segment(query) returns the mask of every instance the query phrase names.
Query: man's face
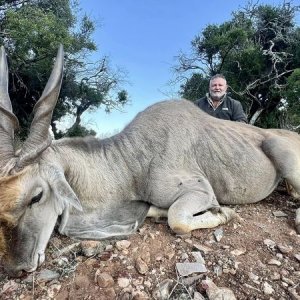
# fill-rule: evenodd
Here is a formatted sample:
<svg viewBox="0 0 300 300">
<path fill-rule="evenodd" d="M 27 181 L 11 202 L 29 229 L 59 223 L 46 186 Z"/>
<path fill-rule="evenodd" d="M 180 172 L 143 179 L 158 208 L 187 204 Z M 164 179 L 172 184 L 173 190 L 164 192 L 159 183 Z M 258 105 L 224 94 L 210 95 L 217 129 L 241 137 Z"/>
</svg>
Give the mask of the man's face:
<svg viewBox="0 0 300 300">
<path fill-rule="evenodd" d="M 225 94 L 227 90 L 227 85 L 226 80 L 225 80 L 222 78 L 216 78 L 210 81 L 209 91 L 210 95 L 213 100 L 220 100 Z"/>
</svg>

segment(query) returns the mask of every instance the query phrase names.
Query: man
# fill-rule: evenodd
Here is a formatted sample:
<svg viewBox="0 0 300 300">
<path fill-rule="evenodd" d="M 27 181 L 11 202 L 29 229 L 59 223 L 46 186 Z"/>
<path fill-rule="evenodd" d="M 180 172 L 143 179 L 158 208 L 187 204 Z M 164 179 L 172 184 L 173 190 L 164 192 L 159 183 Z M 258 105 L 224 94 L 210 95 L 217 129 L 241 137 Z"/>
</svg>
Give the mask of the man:
<svg viewBox="0 0 300 300">
<path fill-rule="evenodd" d="M 209 93 L 206 94 L 206 96 L 198 100 L 196 100 L 195 104 L 204 111 L 209 114 L 217 118 L 222 119 L 248 123 L 247 122 L 247 118 L 239 101 L 233 99 L 226 94 L 227 90 L 227 83 L 225 78 L 222 74 L 218 74 L 213 76 L 210 80 L 209 87 Z"/>
</svg>

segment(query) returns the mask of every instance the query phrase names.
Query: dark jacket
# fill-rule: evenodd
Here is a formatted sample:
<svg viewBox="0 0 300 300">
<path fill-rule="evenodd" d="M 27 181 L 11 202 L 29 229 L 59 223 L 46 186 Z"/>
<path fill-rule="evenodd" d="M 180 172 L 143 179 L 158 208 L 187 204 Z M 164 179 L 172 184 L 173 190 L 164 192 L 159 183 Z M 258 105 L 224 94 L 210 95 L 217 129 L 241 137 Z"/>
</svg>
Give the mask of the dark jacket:
<svg viewBox="0 0 300 300">
<path fill-rule="evenodd" d="M 220 119 L 229 120 L 248 123 L 247 122 L 247 118 L 243 110 L 243 108 L 240 102 L 236 100 L 233 99 L 227 95 L 226 94 L 222 102 L 216 109 L 210 104 L 208 99 L 206 95 L 205 97 L 196 100 L 195 104 L 201 109 L 210 115 Z"/>
</svg>

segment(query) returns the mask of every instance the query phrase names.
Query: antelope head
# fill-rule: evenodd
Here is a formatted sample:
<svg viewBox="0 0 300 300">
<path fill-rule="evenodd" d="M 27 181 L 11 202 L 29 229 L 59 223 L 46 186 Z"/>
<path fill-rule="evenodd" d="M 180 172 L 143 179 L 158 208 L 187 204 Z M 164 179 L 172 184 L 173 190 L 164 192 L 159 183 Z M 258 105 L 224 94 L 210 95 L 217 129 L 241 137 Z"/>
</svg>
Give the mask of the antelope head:
<svg viewBox="0 0 300 300">
<path fill-rule="evenodd" d="M 64 177 L 64 170 L 59 164 L 59 160 L 52 159 L 48 160 L 43 157 L 51 144 L 51 138 L 49 134 L 49 127 L 53 111 L 59 95 L 61 85 L 63 69 L 63 47 L 60 46 L 53 70 L 41 97 L 34 107 L 34 118 L 31 125 L 29 134 L 20 151 L 16 152 L 14 148 L 14 131 L 18 126 L 18 121 L 12 110 L 11 102 L 8 93 L 8 71 L 5 50 L 1 47 L 0 60 L 0 252 L 6 271 L 12 276 L 19 276 L 23 271 L 32 272 L 45 260 L 45 250 L 58 217 L 70 205 L 81 209 L 78 199 Z"/>
</svg>

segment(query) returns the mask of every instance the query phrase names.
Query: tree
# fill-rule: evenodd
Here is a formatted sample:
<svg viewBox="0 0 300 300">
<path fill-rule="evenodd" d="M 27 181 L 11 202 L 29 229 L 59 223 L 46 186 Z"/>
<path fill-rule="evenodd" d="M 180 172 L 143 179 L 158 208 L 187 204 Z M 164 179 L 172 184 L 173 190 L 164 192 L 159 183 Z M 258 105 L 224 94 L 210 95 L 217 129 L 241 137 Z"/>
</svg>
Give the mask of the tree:
<svg viewBox="0 0 300 300">
<path fill-rule="evenodd" d="M 287 80 L 287 84 L 284 92 L 283 97 L 279 105 L 279 109 L 280 113 L 279 117 L 280 123 L 280 128 L 287 128 L 287 129 L 300 132 L 300 68 L 296 68 Z"/>
<path fill-rule="evenodd" d="M 205 77 L 200 73 L 193 73 L 191 77 L 186 81 L 186 83 L 181 85 L 181 95 L 182 97 L 187 99 L 194 100 L 198 99 L 207 93 L 207 88 L 209 84 L 209 79 Z"/>
<path fill-rule="evenodd" d="M 181 94 L 185 96 L 188 90 L 201 91 L 201 95 L 195 92 L 187 94 L 190 100 L 194 100 L 203 96 L 202 86 L 207 83 L 208 78 L 217 73 L 223 73 L 230 84 L 231 93 L 242 102 L 248 114 L 250 123 L 254 124 L 260 115 L 259 126 L 269 126 L 270 120 L 274 120 L 273 114 L 277 114 L 276 109 L 285 92 L 289 77 L 299 65 L 300 52 L 297 46 L 300 41 L 299 28 L 294 25 L 295 14 L 299 12 L 300 6 L 292 6 L 290 2 L 285 2 L 280 6 L 260 5 L 251 5 L 232 14 L 232 19 L 219 25 L 208 25 L 192 42 L 192 53 L 188 54 L 182 53 L 178 56 L 178 66 L 174 67 L 179 80 L 183 74 L 192 73 L 181 87 Z M 272 122 L 271 126 L 278 126 L 278 117 L 276 123 Z"/>
<path fill-rule="evenodd" d="M 65 54 L 65 69 L 61 94 L 54 112 L 52 124 L 54 133 L 57 136 L 74 134 L 75 132 L 84 134 L 89 133 L 94 133 L 84 129 L 81 124 L 81 117 L 84 112 L 96 109 L 103 105 L 108 110 L 122 107 L 128 100 L 127 93 L 120 88 L 126 73 L 119 70 L 113 70 L 107 57 L 103 57 L 96 61 L 90 61 L 91 54 L 98 50 L 92 39 L 92 35 L 95 29 L 93 21 L 85 15 L 81 19 L 77 18 L 78 8 L 76 1 L 68 0 L 19 0 L 17 1 L 0 1 L 0 41 L 5 47 L 8 54 L 10 69 L 10 94 L 14 111 L 19 119 L 22 130 L 21 135 L 25 134 L 31 121 L 30 118 L 34 104 L 38 100 L 49 77 L 59 43 L 64 44 Z M 55 124 L 68 114 L 74 115 L 75 119 L 74 125 L 65 133 L 59 132 Z M 82 130 L 73 130 L 77 127 Z"/>
</svg>

